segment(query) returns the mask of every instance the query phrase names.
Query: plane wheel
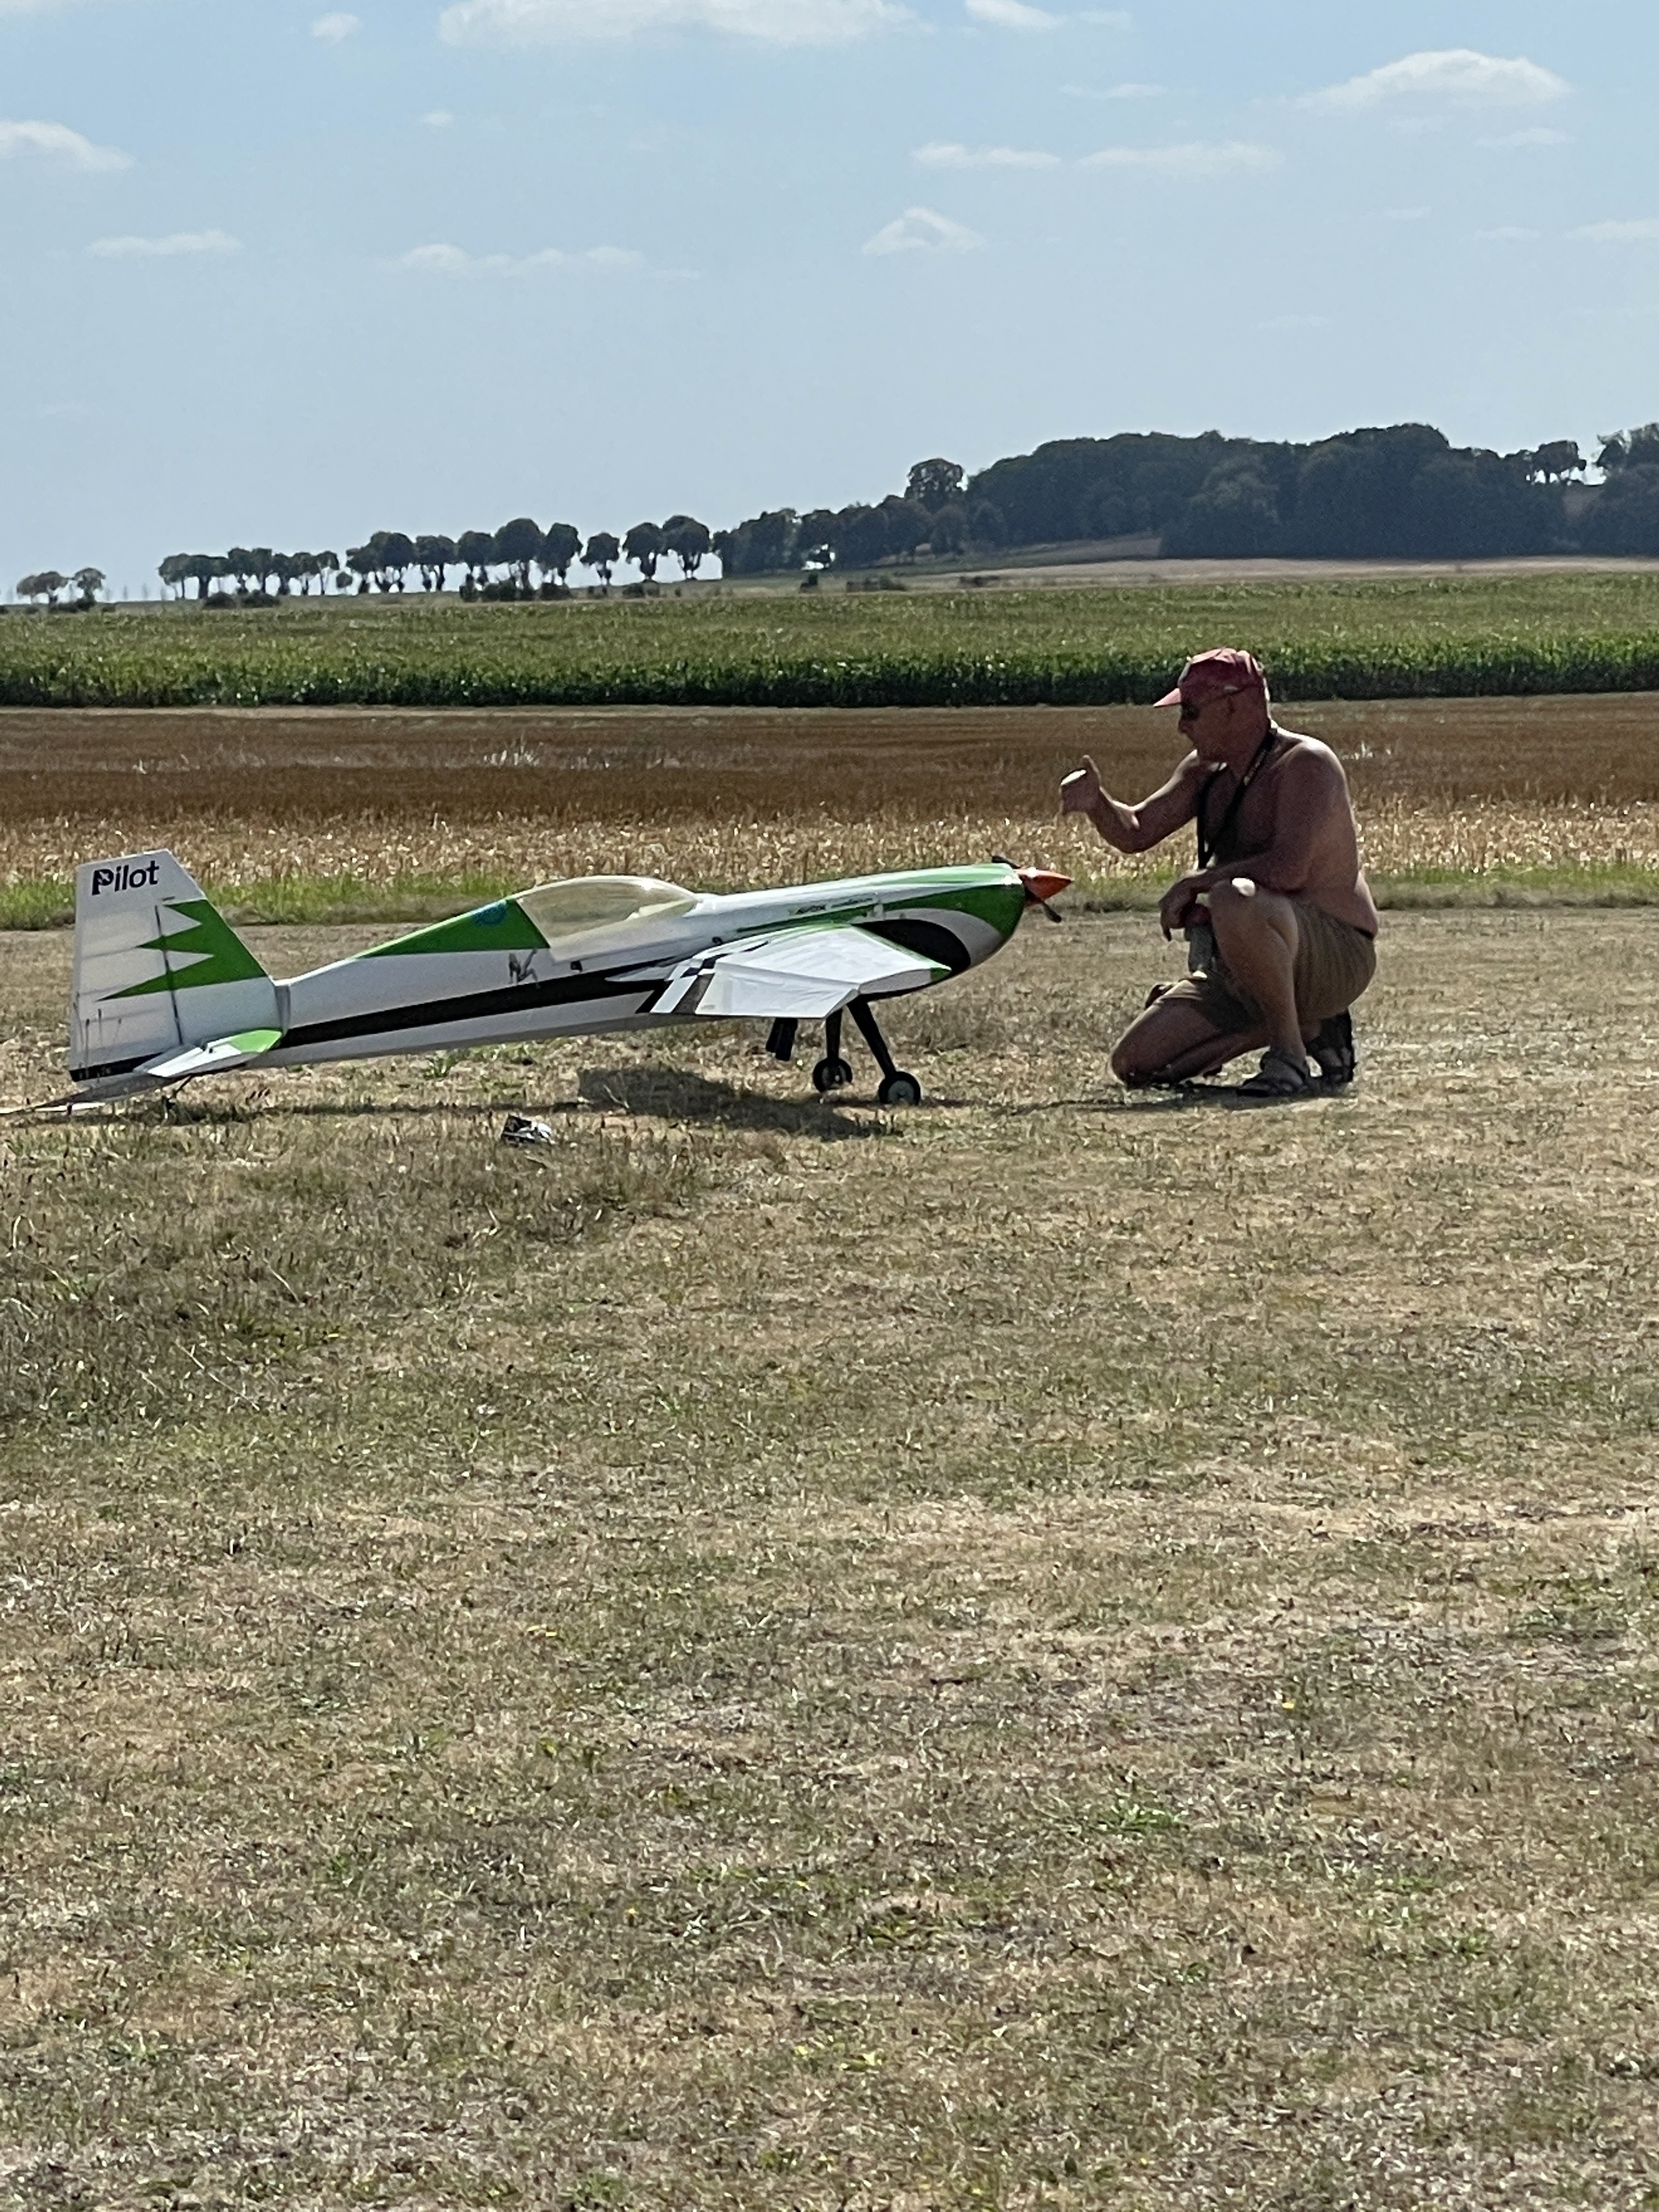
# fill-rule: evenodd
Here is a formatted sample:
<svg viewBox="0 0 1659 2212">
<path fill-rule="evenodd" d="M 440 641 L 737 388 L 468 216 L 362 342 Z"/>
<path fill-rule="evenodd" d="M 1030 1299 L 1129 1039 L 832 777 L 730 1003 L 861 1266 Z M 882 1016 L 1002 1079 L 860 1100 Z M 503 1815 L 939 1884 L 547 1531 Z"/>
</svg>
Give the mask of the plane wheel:
<svg viewBox="0 0 1659 2212">
<path fill-rule="evenodd" d="M 919 1081 L 913 1074 L 902 1071 L 896 1071 L 883 1081 L 878 1091 L 878 1103 L 884 1106 L 918 1106 L 922 1101 L 922 1090 Z"/>
<path fill-rule="evenodd" d="M 853 1071 L 849 1063 L 843 1058 L 837 1056 L 821 1059 L 813 1067 L 811 1079 L 815 1091 L 822 1094 L 849 1085 L 853 1079 Z"/>
</svg>

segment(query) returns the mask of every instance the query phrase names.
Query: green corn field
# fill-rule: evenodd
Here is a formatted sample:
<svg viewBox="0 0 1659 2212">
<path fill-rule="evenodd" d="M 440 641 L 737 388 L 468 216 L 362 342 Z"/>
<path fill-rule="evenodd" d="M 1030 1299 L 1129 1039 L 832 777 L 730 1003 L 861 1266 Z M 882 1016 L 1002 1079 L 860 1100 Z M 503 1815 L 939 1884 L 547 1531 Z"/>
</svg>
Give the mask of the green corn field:
<svg viewBox="0 0 1659 2212">
<path fill-rule="evenodd" d="M 678 597 L 481 605 L 391 596 L 222 611 L 173 604 L 45 615 L 9 610 L 0 623 L 0 705 L 23 707 L 689 705 L 799 707 L 1090 705 L 1146 701 L 1168 686 L 1188 652 L 1220 642 L 1247 645 L 1262 657 L 1279 694 L 1308 700 L 1623 691 L 1659 689 L 1659 575 L 1577 574 L 1264 582 L 1224 586 L 738 594 L 703 584 Z"/>
</svg>

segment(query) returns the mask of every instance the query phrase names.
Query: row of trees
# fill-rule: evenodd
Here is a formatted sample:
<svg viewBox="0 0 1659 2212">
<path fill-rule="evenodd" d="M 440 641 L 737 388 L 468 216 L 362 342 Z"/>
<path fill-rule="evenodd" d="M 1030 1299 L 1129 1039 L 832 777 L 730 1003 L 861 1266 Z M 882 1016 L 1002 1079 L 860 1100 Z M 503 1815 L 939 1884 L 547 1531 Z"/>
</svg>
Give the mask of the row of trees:
<svg viewBox="0 0 1659 2212">
<path fill-rule="evenodd" d="M 939 455 L 913 465 L 902 493 L 836 509 L 772 509 L 717 532 L 683 513 L 617 534 L 519 517 L 494 531 L 418 536 L 381 531 L 341 555 L 235 546 L 222 555 L 173 554 L 158 568 L 169 591 L 201 599 L 264 598 L 317 590 L 404 592 L 413 573 L 427 592 L 444 592 L 459 569 L 463 596 L 522 597 L 565 589 L 572 566 L 586 567 L 606 590 L 624 562 L 648 582 L 667 558 L 691 579 L 712 550 L 730 575 L 870 568 L 890 562 L 992 554 L 1008 547 L 1140 538 L 1174 556 L 1471 557 L 1534 553 L 1659 554 L 1659 422 L 1604 435 L 1594 459 L 1603 483 L 1583 483 L 1589 464 L 1574 441 L 1509 453 L 1453 447 L 1440 431 L 1423 423 L 1358 429 L 1308 444 L 1150 433 L 1056 441 L 994 463 L 975 477 Z M 18 596 L 50 605 L 92 604 L 105 584 L 101 571 L 85 568 L 68 576 L 49 570 L 18 580 Z"/>
<path fill-rule="evenodd" d="M 16 596 L 35 604 L 44 601 L 49 607 L 62 605 L 62 594 L 72 590 L 78 595 L 74 604 L 85 607 L 94 604 L 106 581 L 104 572 L 94 567 L 84 567 L 67 576 L 55 570 L 46 570 L 18 579 L 15 587 Z"/>
<path fill-rule="evenodd" d="M 1607 434 L 1595 458 L 1607 481 L 1595 488 L 1577 482 L 1589 465 L 1576 441 L 1565 440 L 1513 453 L 1456 447 L 1430 425 L 1408 424 L 1350 432 L 1310 444 L 1151 434 L 1060 441 L 997 462 L 975 477 L 939 456 L 915 465 L 902 494 L 836 511 L 770 510 L 714 537 L 727 574 L 831 566 L 861 567 L 915 556 L 993 553 L 1003 548 L 1143 537 L 1167 555 L 1231 558 L 1252 556 L 1462 557 L 1559 551 L 1659 553 L 1659 425 Z"/>
<path fill-rule="evenodd" d="M 617 564 L 626 560 L 648 581 L 664 558 L 677 559 L 685 577 L 694 577 L 713 543 L 708 527 L 691 516 L 678 514 L 662 524 L 638 523 L 622 538 L 604 531 L 584 538 L 574 525 L 556 522 L 544 529 L 532 517 L 517 518 L 492 532 L 465 531 L 458 538 L 379 531 L 341 557 L 336 551 L 283 553 L 270 548 L 233 547 L 224 555 L 176 554 L 165 557 L 157 570 L 165 586 L 182 598 L 194 582 L 198 599 L 209 599 L 216 585 L 228 580 L 245 598 L 308 594 L 314 582 L 319 590 L 403 592 L 413 570 L 428 592 L 447 590 L 452 569 L 463 571 L 462 594 L 468 596 L 533 596 L 532 572 L 538 572 L 544 587 L 567 588 L 569 568 L 577 562 L 592 571 L 607 589 Z"/>
</svg>

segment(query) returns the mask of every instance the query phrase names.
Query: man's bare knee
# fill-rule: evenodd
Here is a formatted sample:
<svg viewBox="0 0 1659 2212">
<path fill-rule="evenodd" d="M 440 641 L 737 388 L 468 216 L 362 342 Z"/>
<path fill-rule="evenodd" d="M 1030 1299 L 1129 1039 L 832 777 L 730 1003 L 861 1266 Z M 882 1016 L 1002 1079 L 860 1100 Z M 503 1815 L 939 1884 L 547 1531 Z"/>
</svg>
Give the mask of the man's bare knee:
<svg viewBox="0 0 1659 2212">
<path fill-rule="evenodd" d="M 1218 944 L 1224 952 L 1229 945 L 1262 939 L 1268 933 L 1282 939 L 1294 952 L 1297 932 L 1294 906 L 1280 895 L 1264 890 L 1249 877 L 1223 880 L 1213 885 L 1206 895 Z"/>
<path fill-rule="evenodd" d="M 1114 1077 L 1122 1084 L 1131 1086 L 1145 1080 L 1156 1071 L 1143 1049 L 1136 1050 L 1132 1035 L 1120 1039 L 1111 1052 L 1109 1065 Z"/>
</svg>

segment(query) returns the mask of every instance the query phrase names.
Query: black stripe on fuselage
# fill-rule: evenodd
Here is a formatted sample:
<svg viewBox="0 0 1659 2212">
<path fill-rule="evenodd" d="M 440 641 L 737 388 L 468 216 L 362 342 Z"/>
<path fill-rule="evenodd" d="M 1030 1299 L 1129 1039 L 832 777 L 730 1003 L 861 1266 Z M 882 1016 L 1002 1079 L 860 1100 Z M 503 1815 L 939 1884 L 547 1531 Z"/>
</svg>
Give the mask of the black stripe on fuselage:
<svg viewBox="0 0 1659 2212">
<path fill-rule="evenodd" d="M 401 1030 L 453 1025 L 500 1016 L 532 1013 L 540 1009 L 603 999 L 651 997 L 661 986 L 647 982 L 624 983 L 603 974 L 573 975 L 456 998 L 392 1006 L 374 1012 L 293 1026 L 282 1036 L 280 1051 Z"/>
<path fill-rule="evenodd" d="M 946 968 L 951 975 L 961 973 L 970 965 L 970 955 L 959 937 L 943 924 L 914 917 L 884 917 L 860 921 L 860 927 L 870 933 Z"/>
</svg>

